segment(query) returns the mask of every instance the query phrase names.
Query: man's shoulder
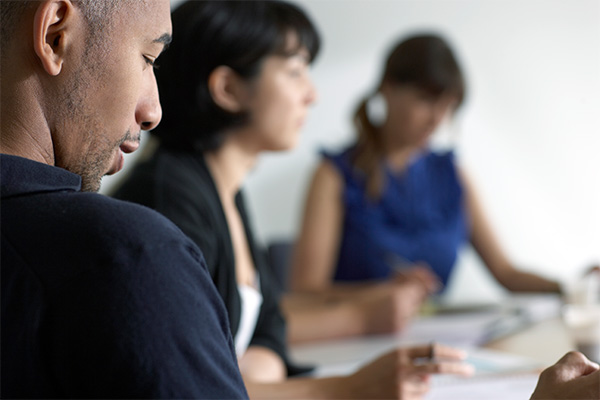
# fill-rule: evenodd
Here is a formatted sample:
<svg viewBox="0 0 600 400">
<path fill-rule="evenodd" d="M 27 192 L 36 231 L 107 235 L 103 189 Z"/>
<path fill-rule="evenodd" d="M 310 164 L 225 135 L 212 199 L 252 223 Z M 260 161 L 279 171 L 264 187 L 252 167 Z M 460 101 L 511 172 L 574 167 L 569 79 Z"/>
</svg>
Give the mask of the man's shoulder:
<svg viewBox="0 0 600 400">
<path fill-rule="evenodd" d="M 179 231 L 174 224 L 162 215 L 151 208 L 136 203 L 112 198 L 104 195 L 92 193 L 83 194 L 76 200 L 82 208 L 79 210 L 80 214 L 84 214 L 83 218 L 90 218 L 100 225 L 110 227 L 119 231 L 128 232 L 126 231 L 143 232 L 152 235 L 156 234 L 169 235 L 179 235 Z"/>
<path fill-rule="evenodd" d="M 86 211 L 78 216 L 80 222 L 73 228 L 77 231 L 87 231 L 88 235 L 92 234 L 91 240 L 98 242 L 101 246 L 113 248 L 125 253 L 132 253 L 141 252 L 158 256 L 163 252 L 171 253 L 173 257 L 184 252 L 186 257 L 190 256 L 199 261 L 203 258 L 199 249 L 172 221 L 153 209 L 131 202 L 116 199 L 96 194 L 88 194 L 84 202 Z M 90 227 L 98 227 L 90 233 Z"/>
<path fill-rule="evenodd" d="M 173 240 L 180 241 L 186 239 L 179 229 L 169 220 L 159 213 L 147 207 L 134 203 L 116 199 L 104 195 L 93 193 L 72 193 L 55 200 L 52 208 L 64 210 L 62 214 L 58 214 L 52 222 L 57 225 L 63 225 L 65 229 L 71 229 L 77 231 L 87 231 L 88 236 L 96 234 L 97 239 L 140 242 Z"/>
<path fill-rule="evenodd" d="M 178 393 L 177 397 L 213 397 L 242 398 L 244 393 L 231 346 L 225 309 L 204 265 L 200 250 L 171 223 L 159 214 L 145 207 L 92 193 L 69 192 L 46 194 L 36 199 L 10 199 L 10 213 L 2 212 L 2 295 L 4 319 L 4 304 L 11 305 L 15 315 L 22 310 L 22 299 L 37 295 L 37 302 L 28 302 L 29 310 L 51 322 L 49 334 L 57 339 L 52 344 L 63 357 L 51 362 L 59 364 L 67 360 L 66 371 L 74 376 L 94 376 L 108 385 L 100 389 L 110 393 L 142 393 L 141 397 L 165 397 Z M 13 323 L 10 327 L 15 337 L 28 329 Z M 201 362 L 208 353 L 218 366 Z M 207 382 L 217 382 L 208 388 Z M 41 216 L 43 223 L 35 222 Z"/>
<path fill-rule="evenodd" d="M 140 205 L 115 199 L 96 193 L 68 192 L 53 193 L 27 196 L 2 202 L 2 233 L 3 239 L 9 240 L 19 253 L 25 253 L 27 248 L 36 247 L 47 248 L 44 257 L 58 257 L 67 256 L 73 260 L 80 258 L 101 259 L 107 260 L 112 257 L 132 257 L 143 252 L 156 252 L 165 247 L 176 248 L 200 259 L 200 252 L 186 236 L 170 221 L 155 211 Z"/>
<path fill-rule="evenodd" d="M 66 288 L 80 285 L 96 290 L 106 287 L 116 292 L 142 292 L 155 283 L 152 279 L 164 280 L 167 275 L 182 277 L 194 276 L 199 285 L 209 281 L 202 253 L 195 244 L 180 231 L 176 226 L 156 212 L 145 207 L 117 200 L 96 193 L 70 193 L 62 196 L 47 196 L 45 205 L 38 201 L 39 209 L 31 213 L 31 206 L 17 211 L 11 206 L 10 214 L 5 212 L 3 203 L 2 224 L 3 280 L 11 275 L 25 273 L 39 281 L 51 298 L 57 296 Z M 104 282 L 103 285 L 84 285 L 86 281 Z"/>
</svg>

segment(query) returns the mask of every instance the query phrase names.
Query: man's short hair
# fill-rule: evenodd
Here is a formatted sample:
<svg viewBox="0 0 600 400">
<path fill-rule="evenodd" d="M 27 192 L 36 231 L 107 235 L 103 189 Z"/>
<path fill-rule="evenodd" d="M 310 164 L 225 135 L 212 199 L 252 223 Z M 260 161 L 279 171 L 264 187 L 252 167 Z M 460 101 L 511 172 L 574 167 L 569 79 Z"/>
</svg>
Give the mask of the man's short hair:
<svg viewBox="0 0 600 400">
<path fill-rule="evenodd" d="M 72 0 L 74 4 L 80 9 L 84 17 L 88 23 L 88 34 L 97 34 L 101 36 L 107 29 L 110 25 L 113 13 L 125 3 L 130 3 L 129 1 L 117 0 Z M 12 37 L 17 25 L 25 10 L 39 1 L 33 0 L 0 0 L 0 48 L 3 50 Z"/>
<path fill-rule="evenodd" d="M 26 8 L 34 2 L 29 1 L 9 0 L 0 0 L 0 45 L 3 50 L 9 41 L 16 27 L 17 22 L 21 17 Z"/>
</svg>

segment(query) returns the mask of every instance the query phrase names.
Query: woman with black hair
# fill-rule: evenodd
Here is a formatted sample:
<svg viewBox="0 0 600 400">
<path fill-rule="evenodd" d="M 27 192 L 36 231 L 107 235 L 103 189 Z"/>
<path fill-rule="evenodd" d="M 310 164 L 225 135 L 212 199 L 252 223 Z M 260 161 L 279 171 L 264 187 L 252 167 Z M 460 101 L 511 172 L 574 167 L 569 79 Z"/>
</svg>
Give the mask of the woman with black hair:
<svg viewBox="0 0 600 400">
<path fill-rule="evenodd" d="M 467 374 L 471 369 L 458 361 L 465 355 L 460 351 L 440 345 L 399 349 L 382 356 L 350 376 L 322 379 L 288 377 L 307 370 L 292 365 L 287 356 L 285 323 L 281 314 L 273 277 L 253 238 L 241 189 L 244 180 L 261 152 L 286 150 L 294 146 L 310 105 L 315 101 L 316 93 L 309 75 L 309 66 L 319 50 L 320 40 L 314 26 L 300 9 L 288 3 L 271 1 L 187 1 L 173 12 L 173 43 L 161 58 L 156 75 L 163 108 L 162 124 L 153 131 L 155 149 L 149 158 L 136 165 L 128 179 L 116 190 L 115 197 L 144 204 L 159 211 L 176 223 L 202 250 L 212 278 L 228 309 L 231 329 L 241 372 L 251 397 L 266 398 L 363 398 L 419 396 L 427 390 L 427 375 L 434 372 Z M 433 354 L 438 358 L 426 361 Z M 414 363 L 415 358 L 425 362 Z"/>
<path fill-rule="evenodd" d="M 381 81 L 374 93 L 360 103 L 354 117 L 358 137 L 355 143 L 339 153 L 324 152 L 324 159 L 316 169 L 306 203 L 303 222 L 294 257 L 291 282 L 293 290 L 354 302 L 397 291 L 399 283 L 420 282 L 426 294 L 434 292 L 447 283 L 461 246 L 470 241 L 494 277 L 510 291 L 559 292 L 559 283 L 516 269 L 501 249 L 490 228 L 474 191 L 466 176 L 455 164 L 453 152 L 433 152 L 430 146 L 431 136 L 444 120 L 451 118 L 461 105 L 465 96 L 465 78 L 451 48 L 441 36 L 434 34 L 419 34 L 404 39 L 397 43 L 388 56 Z M 418 310 L 421 299 L 414 297 L 414 311 Z M 384 331 L 395 330 L 393 324 L 380 327 Z"/>
</svg>

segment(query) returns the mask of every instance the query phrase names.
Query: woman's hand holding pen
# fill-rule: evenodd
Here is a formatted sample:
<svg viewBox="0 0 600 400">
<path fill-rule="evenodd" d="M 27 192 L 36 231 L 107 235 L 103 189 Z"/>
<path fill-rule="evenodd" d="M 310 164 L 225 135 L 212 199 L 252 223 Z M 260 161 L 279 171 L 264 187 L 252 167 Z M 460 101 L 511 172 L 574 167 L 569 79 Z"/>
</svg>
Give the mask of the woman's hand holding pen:
<svg viewBox="0 0 600 400">
<path fill-rule="evenodd" d="M 431 374 L 456 374 L 466 376 L 473 375 L 473 367 L 462 362 L 466 358 L 466 354 L 461 350 L 438 344 L 396 349 L 379 357 L 348 377 L 346 387 L 348 391 L 344 394 L 344 398 L 377 399 L 398 399 L 413 400 L 420 399 L 429 391 Z"/>
<path fill-rule="evenodd" d="M 436 292 L 441 289 L 442 284 L 439 278 L 427 264 L 423 262 L 412 262 L 401 256 L 392 252 L 386 253 L 386 262 L 393 272 L 393 281 L 402 284 L 410 282 L 414 282 L 422 285 L 428 295 Z"/>
<path fill-rule="evenodd" d="M 364 322 L 364 332 L 370 334 L 391 333 L 401 331 L 419 311 L 428 294 L 423 285 L 414 281 L 410 281 L 402 283 L 391 281 L 379 283 L 357 295 L 356 301 L 358 306 L 362 309 L 362 313 Z"/>
<path fill-rule="evenodd" d="M 417 263 L 408 267 L 398 268 L 396 269 L 393 281 L 402 284 L 413 282 L 414 283 L 422 285 L 427 295 L 429 295 L 434 293 L 441 289 L 442 284 L 437 275 L 433 272 L 429 266 L 423 263 Z"/>
</svg>

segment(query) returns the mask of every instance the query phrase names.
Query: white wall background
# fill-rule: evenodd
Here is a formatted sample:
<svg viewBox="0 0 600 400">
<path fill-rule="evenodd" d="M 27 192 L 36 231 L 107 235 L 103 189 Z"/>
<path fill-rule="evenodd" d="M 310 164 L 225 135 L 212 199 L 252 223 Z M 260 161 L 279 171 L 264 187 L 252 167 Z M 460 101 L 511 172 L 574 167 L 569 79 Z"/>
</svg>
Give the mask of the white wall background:
<svg viewBox="0 0 600 400">
<path fill-rule="evenodd" d="M 298 231 L 305 191 L 321 147 L 338 148 L 354 138 L 349 119 L 357 102 L 378 80 L 383 59 L 388 49 L 397 38 L 415 30 L 434 30 L 443 34 L 450 40 L 464 67 L 468 81 L 468 99 L 451 130 L 456 136 L 456 149 L 460 160 L 475 181 L 490 220 L 504 248 L 517 265 L 564 281 L 581 272 L 588 264 L 600 260 L 600 50 L 600 0 L 295 0 L 308 12 L 322 33 L 324 46 L 313 68 L 313 77 L 320 96 L 303 131 L 299 146 L 289 153 L 264 155 L 246 183 L 255 228 L 264 242 L 279 237 L 293 237 Z M 502 296 L 502 291 L 482 267 L 478 259 L 467 249 L 461 257 L 457 273 L 451 281 L 449 291 L 453 298 L 493 299 Z M 104 190 L 112 185 L 114 178 L 106 178 Z"/>
</svg>

